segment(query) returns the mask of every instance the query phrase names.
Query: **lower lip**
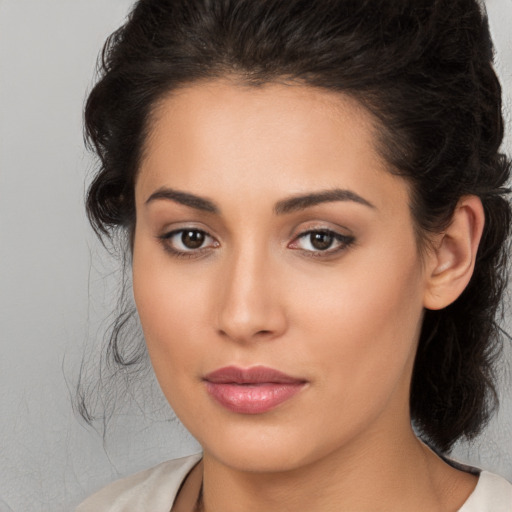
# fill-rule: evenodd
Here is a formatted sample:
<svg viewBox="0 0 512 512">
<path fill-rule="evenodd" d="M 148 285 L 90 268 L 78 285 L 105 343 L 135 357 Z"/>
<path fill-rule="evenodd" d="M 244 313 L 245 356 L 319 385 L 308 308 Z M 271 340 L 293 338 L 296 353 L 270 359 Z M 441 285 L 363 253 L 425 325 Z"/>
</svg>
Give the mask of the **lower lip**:
<svg viewBox="0 0 512 512">
<path fill-rule="evenodd" d="M 219 403 L 227 409 L 233 412 L 244 414 L 260 414 L 271 410 L 290 399 L 300 391 L 306 384 L 302 382 L 292 383 L 273 383 L 251 384 L 219 383 L 213 383 L 206 380 L 206 388 L 209 394 Z"/>
</svg>

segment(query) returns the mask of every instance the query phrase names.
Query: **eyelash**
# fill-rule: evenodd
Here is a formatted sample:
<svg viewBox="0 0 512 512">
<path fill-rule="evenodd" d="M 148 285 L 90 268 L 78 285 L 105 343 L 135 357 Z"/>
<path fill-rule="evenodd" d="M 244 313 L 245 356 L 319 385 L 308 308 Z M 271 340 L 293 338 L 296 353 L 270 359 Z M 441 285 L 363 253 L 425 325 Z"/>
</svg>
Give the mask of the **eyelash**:
<svg viewBox="0 0 512 512">
<path fill-rule="evenodd" d="M 292 243 L 287 246 L 295 250 L 300 250 L 305 256 L 316 258 L 325 258 L 339 253 L 349 248 L 356 241 L 353 236 L 344 235 L 328 229 L 310 229 L 296 236 Z M 158 237 L 162 244 L 165 250 L 173 256 L 179 258 L 190 259 L 197 258 L 209 251 L 209 249 L 221 246 L 213 237 L 203 230 L 195 228 L 183 228 L 168 232 Z M 196 235 L 204 236 L 206 240 L 211 238 L 214 242 L 208 246 L 195 249 L 183 250 L 178 249 L 172 246 L 172 238 L 181 234 L 181 242 L 183 245 L 183 237 L 185 233 L 193 233 Z M 324 250 L 310 250 L 292 246 L 314 235 L 318 235 L 318 234 L 327 236 L 332 238 L 332 243 L 338 242 L 337 248 L 332 249 L 330 246 Z"/>
<path fill-rule="evenodd" d="M 172 238 L 180 234 L 182 238 L 185 233 L 191 233 L 203 235 L 207 239 L 215 240 L 213 237 L 203 230 L 195 228 L 181 228 L 164 234 L 158 237 L 160 240 L 165 250 L 173 256 L 179 258 L 190 259 L 199 257 L 212 247 L 200 247 L 196 249 L 183 250 L 177 249 L 172 246 Z M 214 248 L 220 245 L 216 240 L 213 244 Z"/>
<path fill-rule="evenodd" d="M 337 232 L 327 229 L 310 229 L 298 235 L 291 244 L 296 244 L 301 240 L 305 240 L 312 235 L 324 235 L 332 238 L 332 243 L 330 244 L 337 242 L 338 246 L 333 249 L 330 245 L 326 250 L 309 250 L 292 247 L 296 250 L 299 250 L 308 257 L 314 257 L 323 258 L 337 254 L 347 249 L 355 242 L 355 238 L 353 236 L 343 235 Z"/>
</svg>

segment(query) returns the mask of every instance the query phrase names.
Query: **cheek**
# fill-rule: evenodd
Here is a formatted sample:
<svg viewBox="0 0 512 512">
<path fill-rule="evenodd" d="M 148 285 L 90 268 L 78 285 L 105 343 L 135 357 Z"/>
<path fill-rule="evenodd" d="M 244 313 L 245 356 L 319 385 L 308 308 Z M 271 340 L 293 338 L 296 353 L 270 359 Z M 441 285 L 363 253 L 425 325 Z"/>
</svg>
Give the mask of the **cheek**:
<svg viewBox="0 0 512 512">
<path fill-rule="evenodd" d="M 205 283 L 198 282 L 190 283 L 189 278 L 180 274 L 179 270 L 169 264 L 169 257 L 162 249 L 155 250 L 154 243 L 141 241 L 135 243 L 133 258 L 133 286 L 134 296 L 149 354 L 155 373 L 166 396 L 179 395 L 173 392 L 180 383 L 180 378 L 185 375 L 194 375 L 198 370 L 192 366 L 197 359 L 197 341 L 202 340 L 198 320 L 204 313 L 206 291 L 200 287 Z"/>
<path fill-rule="evenodd" d="M 134 264 L 134 295 L 137 308 L 148 344 L 158 343 L 170 337 L 178 339 L 186 333 L 190 334 L 195 330 L 201 307 L 204 303 L 204 294 L 195 286 L 187 286 L 177 273 L 170 274 L 167 270 L 159 271 L 157 267 L 139 269 Z"/>
<path fill-rule="evenodd" d="M 330 389 L 350 390 L 350 393 L 341 392 L 335 400 L 370 404 L 379 397 L 391 392 L 399 380 L 407 381 L 410 377 L 410 364 L 414 357 L 422 316 L 422 292 L 421 267 L 413 250 L 409 259 L 392 251 L 381 250 L 379 256 L 358 254 L 357 259 L 346 261 L 346 271 L 340 271 L 336 277 L 326 280 L 323 287 L 303 285 L 307 299 L 297 317 L 307 338 L 317 340 L 316 344 L 307 346 L 307 352 L 303 356 L 322 365 L 321 380 L 337 382 Z"/>
</svg>

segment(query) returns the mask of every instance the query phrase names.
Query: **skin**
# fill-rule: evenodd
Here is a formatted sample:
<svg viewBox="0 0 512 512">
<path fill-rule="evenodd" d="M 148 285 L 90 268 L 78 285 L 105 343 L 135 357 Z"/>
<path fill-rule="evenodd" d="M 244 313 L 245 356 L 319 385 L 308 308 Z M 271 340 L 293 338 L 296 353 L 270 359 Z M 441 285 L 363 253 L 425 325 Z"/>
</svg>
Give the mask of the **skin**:
<svg viewBox="0 0 512 512">
<path fill-rule="evenodd" d="M 166 97 L 156 108 L 135 188 L 137 216 L 133 252 L 134 294 L 152 363 L 163 392 L 179 418 L 204 448 L 204 460 L 188 482 L 203 478 L 205 511 L 300 511 L 457 510 L 475 487 L 476 478 L 451 468 L 417 440 L 411 428 L 408 402 L 411 375 L 424 308 L 443 308 L 460 294 L 470 277 L 483 221 L 480 201 L 471 197 L 462 199 L 449 229 L 432 240 L 433 250 L 419 251 L 410 212 L 408 184 L 391 173 L 375 148 L 375 125 L 370 115 L 353 100 L 342 95 L 298 85 L 270 84 L 256 88 L 226 80 L 191 85 Z M 257 415 L 239 414 L 223 408 L 207 393 L 203 379 L 208 372 L 231 365 L 247 368 L 261 364 L 307 381 L 300 393 L 270 411 Z M 334 190 L 347 190 L 364 200 L 334 200 L 278 214 L 275 206 L 295 196 Z M 314 250 L 307 232 L 326 229 L 341 236 L 327 251 Z M 180 228 L 208 233 L 200 249 L 188 249 L 181 244 Z M 205 211 L 199 201 L 186 205 L 176 191 L 208 200 L 215 211 Z M 180 510 L 193 510 L 190 496 L 178 505 Z"/>
</svg>

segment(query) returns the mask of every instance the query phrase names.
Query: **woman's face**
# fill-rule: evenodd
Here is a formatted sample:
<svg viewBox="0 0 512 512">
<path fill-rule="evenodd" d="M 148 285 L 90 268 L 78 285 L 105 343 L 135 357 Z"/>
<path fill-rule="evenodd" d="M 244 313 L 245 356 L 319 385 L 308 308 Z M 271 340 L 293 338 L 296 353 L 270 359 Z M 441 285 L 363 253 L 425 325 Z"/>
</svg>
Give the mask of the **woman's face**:
<svg viewBox="0 0 512 512">
<path fill-rule="evenodd" d="M 371 116 L 354 101 L 342 95 L 298 85 L 267 85 L 258 88 L 220 81 L 189 86 L 164 99 L 155 114 L 136 186 L 136 222 L 133 259 L 134 293 L 151 360 L 161 386 L 174 411 L 203 447 L 206 455 L 231 467 L 259 471 L 292 469 L 379 439 L 409 429 L 409 383 L 422 318 L 425 280 L 409 208 L 407 182 L 389 172 L 376 150 Z"/>
</svg>

